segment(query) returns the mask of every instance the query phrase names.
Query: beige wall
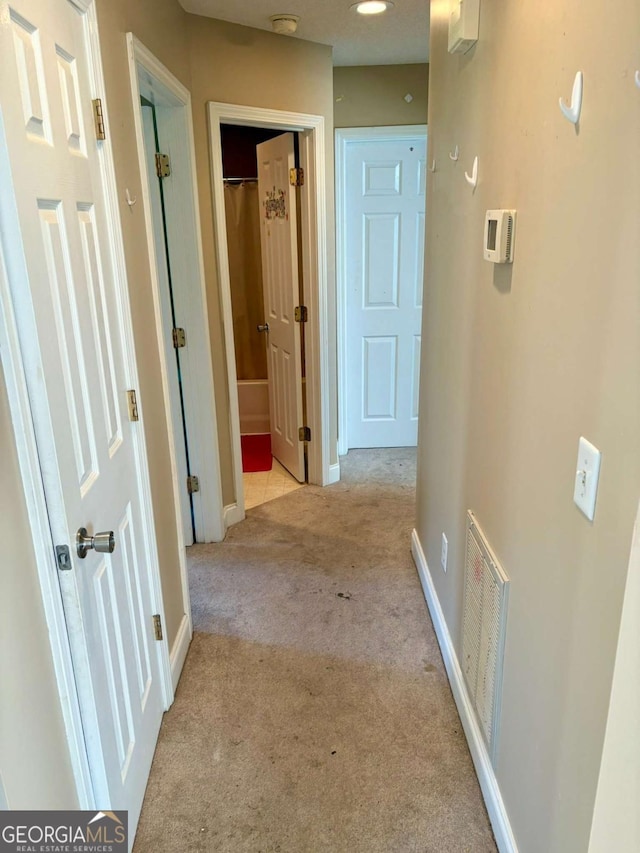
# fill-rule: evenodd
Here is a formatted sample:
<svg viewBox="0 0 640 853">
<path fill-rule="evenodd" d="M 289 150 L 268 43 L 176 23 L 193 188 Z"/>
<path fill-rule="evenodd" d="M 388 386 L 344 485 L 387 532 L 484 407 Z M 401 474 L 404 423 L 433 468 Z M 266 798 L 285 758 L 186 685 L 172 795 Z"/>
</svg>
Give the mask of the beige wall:
<svg viewBox="0 0 640 853">
<path fill-rule="evenodd" d="M 210 322 L 219 423 L 224 500 L 227 504 L 234 500 L 231 455 L 223 450 L 230 447 L 229 412 L 223 332 L 214 238 L 206 103 L 213 101 L 321 115 L 325 117 L 325 142 L 327 153 L 327 215 L 330 318 L 335 318 L 335 257 L 333 187 L 333 116 L 331 47 L 197 16 L 188 16 L 187 21 L 191 62 L 191 84 L 205 267 L 209 300 Z M 330 387 L 336 389 L 336 361 L 335 320 L 329 319 Z M 335 395 L 330 413 L 333 461 L 337 463 L 337 402 Z"/>
<path fill-rule="evenodd" d="M 2 570 L 0 574 L 0 756 L 0 772 L 9 807 L 13 809 L 50 809 L 77 808 L 75 785 L 70 766 L 35 558 L 30 545 L 29 525 L 3 376 L 0 369 L 0 539 L 2 543 Z"/>
<path fill-rule="evenodd" d="M 640 738 L 638 734 L 638 723 L 640 717 L 640 545 L 640 508 L 635 527 L 625 594 L 605 740 L 588 853 L 610 853 L 614 851 L 640 851 L 640 819 L 638 813 L 640 798 Z"/>
<path fill-rule="evenodd" d="M 480 42 L 466 57 L 447 55 L 447 0 L 432 0 L 429 113 L 430 149 L 439 169 L 429 179 L 418 491 L 417 528 L 459 657 L 465 510 L 473 508 L 511 579 L 501 730 L 497 776 L 521 853 L 581 853 L 587 848 L 603 741 L 640 472 L 638 366 L 640 362 L 640 245 L 637 238 L 640 203 L 640 171 L 631 147 L 640 136 L 640 115 L 633 71 L 637 67 L 640 8 L 635 0 L 622 0 L 615 16 L 597 0 L 510 3 L 504 0 L 482 5 Z M 518 209 L 514 267 L 493 267 L 481 255 L 484 211 L 498 206 Z M 572 503 L 578 436 L 584 435 L 603 451 L 596 517 L 590 524 Z M 559 114 L 558 96 L 569 97 L 576 70 L 585 72 L 584 110 L 578 130 Z M 474 195 L 462 176 L 479 155 L 479 185 Z M 445 576 L 439 567 L 442 530 L 449 538 L 449 571 Z M 446 154 L 458 143 L 460 161 L 454 164 Z"/>
<path fill-rule="evenodd" d="M 333 72 L 334 90 L 334 127 L 353 127 L 399 125 L 426 124 L 427 118 L 429 65 L 425 64 L 335 67 Z M 404 99 L 410 93 L 414 99 L 408 104 Z"/>
</svg>

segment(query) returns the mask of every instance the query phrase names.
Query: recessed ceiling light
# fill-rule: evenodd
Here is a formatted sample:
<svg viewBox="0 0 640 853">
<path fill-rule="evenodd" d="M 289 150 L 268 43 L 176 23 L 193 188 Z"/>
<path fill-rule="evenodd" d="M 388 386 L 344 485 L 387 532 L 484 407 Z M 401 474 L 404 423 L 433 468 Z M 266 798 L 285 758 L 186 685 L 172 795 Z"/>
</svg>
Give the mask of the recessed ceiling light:
<svg viewBox="0 0 640 853">
<path fill-rule="evenodd" d="M 353 4 L 351 8 L 360 14 L 367 15 L 374 15 L 382 13 L 394 6 L 394 3 L 389 0 L 362 0 L 364 1 Z"/>
</svg>

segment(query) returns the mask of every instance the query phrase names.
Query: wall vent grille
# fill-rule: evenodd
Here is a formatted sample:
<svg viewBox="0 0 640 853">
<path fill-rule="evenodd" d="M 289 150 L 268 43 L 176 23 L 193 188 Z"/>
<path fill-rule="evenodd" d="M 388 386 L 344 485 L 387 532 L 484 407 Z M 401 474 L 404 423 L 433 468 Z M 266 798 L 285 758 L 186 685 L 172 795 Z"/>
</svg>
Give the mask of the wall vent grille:
<svg viewBox="0 0 640 853">
<path fill-rule="evenodd" d="M 495 763 L 499 724 L 503 664 L 509 584 L 509 580 L 494 555 L 473 513 L 468 510 L 465 573 L 465 584 L 462 631 L 462 670 L 491 759 Z"/>
</svg>

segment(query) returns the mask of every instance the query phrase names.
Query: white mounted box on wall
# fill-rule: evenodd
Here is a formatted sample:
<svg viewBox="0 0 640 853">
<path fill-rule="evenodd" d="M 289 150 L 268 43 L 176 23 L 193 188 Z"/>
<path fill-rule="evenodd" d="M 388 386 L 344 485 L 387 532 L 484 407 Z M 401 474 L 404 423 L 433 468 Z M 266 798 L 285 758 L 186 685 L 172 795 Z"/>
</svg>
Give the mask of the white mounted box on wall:
<svg viewBox="0 0 640 853">
<path fill-rule="evenodd" d="M 484 236 L 484 259 L 496 263 L 509 263 L 513 262 L 516 210 L 486 210 Z"/>
<path fill-rule="evenodd" d="M 448 43 L 448 52 L 452 54 L 468 52 L 473 45 L 477 42 L 479 34 L 479 16 L 480 0 L 450 0 Z"/>
</svg>

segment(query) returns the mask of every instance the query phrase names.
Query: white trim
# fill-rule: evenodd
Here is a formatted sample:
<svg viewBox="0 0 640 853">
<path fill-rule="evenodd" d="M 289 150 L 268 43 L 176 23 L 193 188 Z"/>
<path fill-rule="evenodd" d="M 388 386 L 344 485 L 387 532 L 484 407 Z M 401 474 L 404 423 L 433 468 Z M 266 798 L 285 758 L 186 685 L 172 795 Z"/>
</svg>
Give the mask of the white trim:
<svg viewBox="0 0 640 853">
<path fill-rule="evenodd" d="M 508 815 L 489 755 L 467 690 L 456 653 L 418 535 L 415 528 L 412 532 L 411 549 L 441 651 L 454 698 L 461 720 L 485 803 L 500 853 L 517 853 L 518 848 L 513 834 Z"/>
<path fill-rule="evenodd" d="M 235 503 L 224 506 L 224 520 L 225 530 L 228 530 L 229 527 L 241 521 L 245 518 L 245 511 L 236 503 Z"/>
<path fill-rule="evenodd" d="M 331 465 L 329 471 L 329 484 L 334 484 L 340 481 L 340 462 Z"/>
<path fill-rule="evenodd" d="M 192 638 L 192 630 L 191 619 L 189 615 L 185 613 L 183 617 L 170 653 L 170 663 L 173 689 L 175 693 L 186 658 Z"/>
<path fill-rule="evenodd" d="M 347 309 L 347 296 L 346 247 L 344 237 L 347 219 L 346 202 L 346 154 L 348 143 L 370 141 L 395 141 L 420 135 L 427 137 L 427 125 L 344 128 L 335 129 L 336 221 L 336 292 L 338 409 L 338 455 L 345 455 L 349 449 L 347 413 L 347 338 L 348 332 L 346 327 Z"/>
<path fill-rule="evenodd" d="M 147 76 L 159 102 L 166 100 L 171 103 L 168 110 L 157 107 L 166 131 L 185 162 L 190 178 L 186 186 L 180 186 L 184 227 L 196 250 L 195 257 L 189 258 L 190 274 L 175 285 L 174 299 L 187 328 L 188 346 L 183 352 L 184 364 L 185 414 L 189 436 L 189 448 L 193 470 L 197 471 L 200 479 L 200 489 L 193 501 L 198 542 L 222 541 L 225 533 L 211 346 L 207 320 L 208 314 L 195 165 L 195 154 L 190 93 L 152 53 L 131 33 L 126 34 L 142 195 L 150 265 L 153 298 L 167 426 L 168 430 L 177 522 L 181 533 L 183 528 L 179 489 L 185 487 L 179 475 L 175 441 L 182 441 L 182 424 L 173 424 L 169 370 L 175 369 L 167 364 L 160 287 L 157 270 L 153 231 L 153 217 L 149 192 L 140 101 L 140 74 Z M 183 541 L 180 545 L 182 577 L 187 578 Z M 185 612 L 190 612 L 187 580 L 182 585 L 185 593 Z"/>
<path fill-rule="evenodd" d="M 309 445 L 309 482 L 326 486 L 330 481 L 330 393 L 329 382 L 327 242 L 326 211 L 327 207 L 324 120 L 322 116 L 213 102 L 208 102 L 212 191 L 217 259 L 225 337 L 236 504 L 244 518 L 244 504 L 237 383 L 224 198 L 220 125 L 224 123 L 264 127 L 301 132 L 300 141 L 301 166 L 305 170 L 306 180 L 301 192 L 304 293 L 309 310 L 309 321 L 306 328 L 307 406 L 308 423 L 315 438 Z"/>
</svg>

